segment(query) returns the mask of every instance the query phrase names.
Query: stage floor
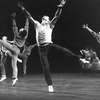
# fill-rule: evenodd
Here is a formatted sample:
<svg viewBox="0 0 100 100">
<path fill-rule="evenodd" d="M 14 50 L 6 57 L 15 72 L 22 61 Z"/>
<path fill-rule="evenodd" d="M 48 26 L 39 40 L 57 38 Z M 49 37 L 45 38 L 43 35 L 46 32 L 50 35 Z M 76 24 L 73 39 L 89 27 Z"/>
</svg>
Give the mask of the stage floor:
<svg viewBox="0 0 100 100">
<path fill-rule="evenodd" d="M 11 82 L 12 82 L 11 78 L 8 78 L 4 81 L 0 83 L 0 100 L 100 100 L 100 76 L 99 74 L 95 76 L 94 77 L 88 74 L 84 75 L 76 74 L 57 73 L 59 74 L 52 74 L 53 84 L 55 92 L 54 93 L 50 93 L 48 92 L 46 83 L 42 74 L 28 75 L 24 76 L 20 76 L 18 81 L 17 81 L 16 85 L 12 87 Z"/>
</svg>

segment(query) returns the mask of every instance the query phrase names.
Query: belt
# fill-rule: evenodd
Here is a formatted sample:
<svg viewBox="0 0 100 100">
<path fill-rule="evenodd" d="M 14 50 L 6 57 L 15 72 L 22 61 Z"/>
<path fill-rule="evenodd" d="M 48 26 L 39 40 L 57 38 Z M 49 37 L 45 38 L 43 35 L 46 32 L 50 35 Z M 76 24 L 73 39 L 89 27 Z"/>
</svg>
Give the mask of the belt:
<svg viewBox="0 0 100 100">
<path fill-rule="evenodd" d="M 40 46 L 45 46 L 51 43 L 41 43 Z"/>
</svg>

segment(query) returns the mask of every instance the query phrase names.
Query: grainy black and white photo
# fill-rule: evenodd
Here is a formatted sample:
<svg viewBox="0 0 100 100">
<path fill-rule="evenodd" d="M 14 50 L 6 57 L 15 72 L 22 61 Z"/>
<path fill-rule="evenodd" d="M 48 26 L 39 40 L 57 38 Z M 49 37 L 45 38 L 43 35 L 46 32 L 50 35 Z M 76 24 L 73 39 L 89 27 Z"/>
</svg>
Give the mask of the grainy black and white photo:
<svg viewBox="0 0 100 100">
<path fill-rule="evenodd" d="M 0 100 L 100 100 L 100 41 L 100 0 L 0 0 Z"/>
</svg>

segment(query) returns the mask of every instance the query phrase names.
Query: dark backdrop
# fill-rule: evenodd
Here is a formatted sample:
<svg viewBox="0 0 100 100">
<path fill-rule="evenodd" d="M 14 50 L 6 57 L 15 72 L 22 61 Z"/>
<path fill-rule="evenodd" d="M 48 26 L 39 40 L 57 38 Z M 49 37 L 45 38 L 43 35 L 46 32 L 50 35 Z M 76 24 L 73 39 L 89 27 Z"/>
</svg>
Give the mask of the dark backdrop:
<svg viewBox="0 0 100 100">
<path fill-rule="evenodd" d="M 86 23 L 88 23 L 90 28 L 97 32 L 100 31 L 100 0 L 67 0 L 66 4 L 63 9 L 62 14 L 57 22 L 53 32 L 53 42 L 57 44 L 65 47 L 77 54 L 80 54 L 79 50 L 82 49 L 83 49 L 87 46 L 89 46 L 95 49 L 99 58 L 100 58 L 100 46 L 96 40 L 87 30 L 83 29 L 82 30 L 82 25 Z M 13 40 L 12 24 L 11 19 L 11 14 L 12 12 L 16 12 L 17 14 L 16 18 L 17 24 L 19 28 L 24 27 L 25 19 L 25 17 L 21 10 L 17 7 L 16 3 L 17 5 L 18 0 L 4 0 L 0 0 L 0 37 L 2 37 L 4 35 L 8 36 L 9 41 L 10 40 Z M 34 19 L 35 19 L 41 22 L 41 17 L 44 15 L 48 15 L 52 19 L 57 9 L 57 5 L 59 4 L 60 0 L 20 0 L 18 1 L 24 2 L 24 5 L 29 12 L 30 12 Z M 51 72 L 55 73 L 56 72 L 80 72 L 81 67 L 77 58 L 65 56 L 61 54 L 56 50 L 51 50 L 48 56 L 50 63 Z M 42 73 L 42 68 L 41 66 L 37 47 L 35 47 L 32 52 L 32 53 L 29 57 L 27 65 L 28 67 L 28 73 Z M 29 40 L 30 44 L 34 44 L 35 42 L 35 32 L 34 27 L 31 22 L 30 25 L 29 32 L 29 36 L 27 40 L 28 42 Z M 8 58 L 7 65 L 7 69 L 10 69 L 11 67 L 9 59 Z M 21 68 L 22 68 L 21 64 L 18 64 L 19 68 L 19 72 L 21 72 Z M 8 66 L 9 64 L 9 68 Z"/>
</svg>

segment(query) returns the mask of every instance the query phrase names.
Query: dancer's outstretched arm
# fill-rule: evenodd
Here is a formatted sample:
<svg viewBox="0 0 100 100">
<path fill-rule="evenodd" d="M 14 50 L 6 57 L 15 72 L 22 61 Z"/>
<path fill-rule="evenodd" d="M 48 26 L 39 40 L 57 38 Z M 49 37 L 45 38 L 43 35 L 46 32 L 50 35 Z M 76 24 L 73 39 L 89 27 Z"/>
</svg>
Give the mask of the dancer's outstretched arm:
<svg viewBox="0 0 100 100">
<path fill-rule="evenodd" d="M 84 23 L 83 28 L 84 28 L 88 30 L 94 37 L 98 34 L 97 33 L 93 31 L 93 30 L 88 27 L 88 24 L 85 25 Z"/>
<path fill-rule="evenodd" d="M 34 19 L 31 15 L 19 1 L 17 5 L 18 5 L 18 8 L 19 6 L 27 18 L 29 18 L 30 21 L 35 24 L 40 23 Z"/>
<path fill-rule="evenodd" d="M 61 0 L 60 5 L 59 3 L 58 8 L 52 20 L 51 21 L 51 27 L 54 27 L 55 25 L 55 24 L 60 16 L 62 11 L 62 9 L 66 2 L 66 0 Z"/>
<path fill-rule="evenodd" d="M 37 44 L 37 43 L 33 45 L 31 45 L 30 44 L 29 49 L 33 49 Z"/>
<path fill-rule="evenodd" d="M 13 45 L 14 41 L 11 41 L 7 40 L 8 43 L 12 43 Z"/>
<path fill-rule="evenodd" d="M 29 20 L 30 19 L 26 18 L 25 27 L 24 27 L 27 33 L 25 37 L 26 39 L 28 37 L 29 29 Z"/>
<path fill-rule="evenodd" d="M 85 25 L 84 23 L 83 28 L 84 28 L 88 30 L 96 39 L 99 43 L 100 45 L 100 38 L 97 33 L 88 27 L 88 24 Z"/>
<path fill-rule="evenodd" d="M 18 33 L 18 29 L 15 19 L 16 13 L 14 13 L 16 12 L 12 13 L 11 17 L 12 15 L 12 20 L 13 30 L 14 36 L 16 36 L 20 33 Z"/>
</svg>

